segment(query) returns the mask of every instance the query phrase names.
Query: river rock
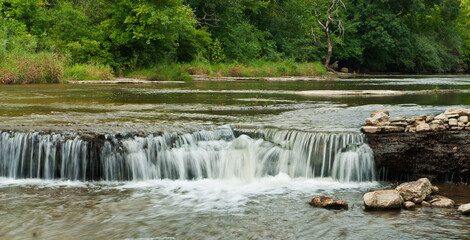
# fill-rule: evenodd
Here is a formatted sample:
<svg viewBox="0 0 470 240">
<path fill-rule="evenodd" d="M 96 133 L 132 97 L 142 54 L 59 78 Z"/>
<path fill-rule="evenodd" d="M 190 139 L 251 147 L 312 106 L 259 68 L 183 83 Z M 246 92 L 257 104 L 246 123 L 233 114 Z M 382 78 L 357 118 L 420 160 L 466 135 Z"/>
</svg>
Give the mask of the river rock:
<svg viewBox="0 0 470 240">
<path fill-rule="evenodd" d="M 439 193 L 439 188 L 436 186 L 432 186 L 431 189 L 431 194 L 433 194 L 434 195 Z"/>
<path fill-rule="evenodd" d="M 394 126 L 405 127 L 409 124 L 405 121 L 401 122 L 392 122 L 391 121 L 390 126 Z"/>
<path fill-rule="evenodd" d="M 412 116 L 411 120 L 417 121 L 418 120 L 426 120 L 426 117 L 428 116 L 424 115 L 419 115 L 417 116 Z"/>
<path fill-rule="evenodd" d="M 438 124 L 430 124 L 430 126 L 431 130 L 436 132 L 437 131 L 442 131 L 446 130 L 446 127 L 444 125 Z"/>
<path fill-rule="evenodd" d="M 464 215 L 470 215 L 470 204 L 463 204 L 465 205 L 461 205 L 458 209 L 458 211 Z"/>
<path fill-rule="evenodd" d="M 389 116 L 389 111 L 378 110 L 376 111 L 371 112 L 370 117 L 373 118 L 376 114 L 381 113 L 385 114 L 385 115 Z"/>
<path fill-rule="evenodd" d="M 453 127 L 454 126 L 458 126 L 458 120 L 455 118 L 449 118 L 449 126 Z"/>
<path fill-rule="evenodd" d="M 443 114 L 440 114 L 433 119 L 435 120 L 440 120 L 444 122 L 447 122 L 448 121 L 448 117 L 447 116 Z"/>
<path fill-rule="evenodd" d="M 429 202 L 430 203 L 432 207 L 443 208 L 451 208 L 455 206 L 455 202 L 452 200 L 446 197 L 442 196 L 436 196 L 434 199 Z"/>
<path fill-rule="evenodd" d="M 361 132 L 366 133 L 377 133 L 381 132 L 383 127 L 371 126 L 365 126 L 361 127 Z"/>
<path fill-rule="evenodd" d="M 406 122 L 406 117 L 392 117 L 394 118 L 389 118 L 389 121 L 393 123 L 394 122 Z"/>
<path fill-rule="evenodd" d="M 410 201 L 406 201 L 405 203 L 404 201 L 404 207 L 408 209 L 413 208 L 417 205 L 416 204 Z"/>
<path fill-rule="evenodd" d="M 431 115 L 426 117 L 426 122 L 428 123 L 433 121 L 434 119 L 434 115 Z"/>
<path fill-rule="evenodd" d="M 416 127 L 416 131 L 419 132 L 424 132 L 431 131 L 431 129 L 430 125 L 425 123 L 426 124 L 421 124 Z"/>
<path fill-rule="evenodd" d="M 313 198 L 309 204 L 312 206 L 316 207 L 320 207 L 328 209 L 347 209 L 348 207 L 348 203 L 344 200 L 340 200 L 330 196 L 326 196 L 322 195 L 323 196 L 318 196 Z"/>
<path fill-rule="evenodd" d="M 454 114 L 461 115 L 469 115 L 470 113 L 470 109 L 466 109 L 461 107 L 451 107 L 447 109 L 444 113 L 446 115 L 456 115 Z"/>
<path fill-rule="evenodd" d="M 404 199 L 406 201 L 411 201 L 418 204 L 422 202 L 427 196 L 431 194 L 432 190 L 431 189 L 431 182 L 426 178 L 422 178 L 418 180 L 417 181 L 404 183 L 398 186 L 396 189 L 401 195 Z"/>
<path fill-rule="evenodd" d="M 404 202 L 402 197 L 398 191 L 394 190 L 379 190 L 377 191 L 369 192 L 364 195 L 364 203 L 366 208 L 369 209 L 375 210 L 388 209 L 397 209 L 401 208 Z"/>
<path fill-rule="evenodd" d="M 388 112 L 382 111 L 378 111 L 370 115 L 373 117 L 366 119 L 366 124 L 370 126 L 385 126 L 390 124 L 389 119 Z"/>
<path fill-rule="evenodd" d="M 430 203 L 426 201 L 422 201 L 421 204 L 423 206 L 431 206 L 431 204 Z"/>
<path fill-rule="evenodd" d="M 467 116 L 462 116 L 458 118 L 458 121 L 464 123 L 465 124 L 469 122 L 469 117 Z"/>
</svg>

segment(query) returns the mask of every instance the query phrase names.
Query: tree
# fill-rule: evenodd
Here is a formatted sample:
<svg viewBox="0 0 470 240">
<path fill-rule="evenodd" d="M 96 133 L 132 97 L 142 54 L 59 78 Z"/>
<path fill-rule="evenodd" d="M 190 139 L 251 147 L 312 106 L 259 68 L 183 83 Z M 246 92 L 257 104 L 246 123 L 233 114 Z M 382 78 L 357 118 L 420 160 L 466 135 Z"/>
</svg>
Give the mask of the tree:
<svg viewBox="0 0 470 240">
<path fill-rule="evenodd" d="M 316 6 L 314 10 L 315 14 L 315 18 L 317 22 L 321 27 L 321 29 L 324 33 L 326 38 L 327 48 L 327 54 L 325 59 L 324 66 L 329 70 L 330 62 L 333 50 L 333 47 L 330 35 L 330 28 L 332 24 L 336 24 L 341 36 L 344 31 L 343 23 L 342 20 L 337 19 L 339 12 L 339 8 L 343 7 L 345 10 L 346 8 L 342 0 L 332 0 L 326 14 L 326 19 L 323 19 Z"/>
</svg>

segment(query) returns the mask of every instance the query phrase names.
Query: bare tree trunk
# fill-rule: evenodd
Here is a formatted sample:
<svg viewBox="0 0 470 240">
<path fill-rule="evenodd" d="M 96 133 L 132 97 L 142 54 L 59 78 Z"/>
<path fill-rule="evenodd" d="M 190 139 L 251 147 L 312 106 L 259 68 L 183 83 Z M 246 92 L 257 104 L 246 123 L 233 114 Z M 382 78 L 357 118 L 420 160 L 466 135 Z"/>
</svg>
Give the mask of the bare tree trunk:
<svg viewBox="0 0 470 240">
<path fill-rule="evenodd" d="M 324 66 L 327 68 L 329 68 L 330 63 L 331 59 L 331 57 L 333 49 L 331 42 L 330 35 L 328 30 L 325 31 L 327 46 L 327 54 L 325 59 Z"/>
</svg>

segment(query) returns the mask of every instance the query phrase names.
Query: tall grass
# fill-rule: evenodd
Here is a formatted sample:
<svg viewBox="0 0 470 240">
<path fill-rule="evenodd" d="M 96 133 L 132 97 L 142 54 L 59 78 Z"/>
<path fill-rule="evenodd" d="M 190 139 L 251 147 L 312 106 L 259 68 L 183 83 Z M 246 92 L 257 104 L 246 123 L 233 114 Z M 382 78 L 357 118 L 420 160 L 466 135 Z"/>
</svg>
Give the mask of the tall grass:
<svg viewBox="0 0 470 240">
<path fill-rule="evenodd" d="M 108 66 L 101 65 L 95 64 L 76 64 L 71 66 L 66 67 L 64 76 L 64 80 L 110 80 L 114 78 L 114 74 L 112 68 Z"/>
<path fill-rule="evenodd" d="M 200 75 L 212 77 L 260 77 L 258 78 L 269 77 L 298 76 L 319 76 L 327 73 L 326 69 L 319 62 L 309 63 L 298 63 L 293 61 L 285 60 L 286 61 L 276 62 L 256 61 L 249 63 L 221 63 L 215 64 L 207 62 L 199 61 L 191 63 L 169 64 L 162 64 L 157 67 L 130 72 L 126 77 L 138 78 L 157 81 L 160 80 L 186 80 L 191 79 L 191 75 Z"/>
</svg>

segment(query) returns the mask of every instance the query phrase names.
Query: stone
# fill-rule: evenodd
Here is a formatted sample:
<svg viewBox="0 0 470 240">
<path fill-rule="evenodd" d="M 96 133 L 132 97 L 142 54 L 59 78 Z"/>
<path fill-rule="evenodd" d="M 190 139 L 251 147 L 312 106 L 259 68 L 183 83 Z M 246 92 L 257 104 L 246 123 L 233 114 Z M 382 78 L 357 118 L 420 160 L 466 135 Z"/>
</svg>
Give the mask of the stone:
<svg viewBox="0 0 470 240">
<path fill-rule="evenodd" d="M 416 205 L 416 204 L 410 201 L 406 201 L 405 203 L 404 201 L 404 207 L 408 209 L 410 208 L 414 208 Z"/>
<path fill-rule="evenodd" d="M 416 127 L 416 131 L 419 132 L 424 132 L 431 131 L 431 129 L 430 125 L 425 123 L 426 124 L 421 124 Z"/>
<path fill-rule="evenodd" d="M 409 132 L 412 133 L 416 132 L 416 127 L 412 126 L 408 126 L 405 128 L 405 132 Z"/>
<path fill-rule="evenodd" d="M 413 123 L 415 121 L 411 119 L 406 119 L 406 122 L 409 123 Z"/>
<path fill-rule="evenodd" d="M 424 120 L 416 120 L 414 124 L 414 126 L 423 125 L 421 124 L 426 124 L 426 121 Z"/>
<path fill-rule="evenodd" d="M 411 120 L 415 120 L 413 121 L 420 120 L 426 120 L 426 117 L 428 116 L 424 115 L 420 115 L 416 116 L 412 116 Z"/>
<path fill-rule="evenodd" d="M 382 131 L 383 127 L 371 126 L 365 126 L 361 127 L 361 132 L 366 133 L 378 133 Z"/>
<path fill-rule="evenodd" d="M 390 126 L 396 126 L 405 127 L 409 124 L 406 122 L 392 122 L 391 121 Z"/>
<path fill-rule="evenodd" d="M 442 196 L 436 196 L 434 199 L 429 202 L 430 203 L 432 207 L 443 208 L 451 208 L 455 206 L 455 202 L 452 200 L 446 197 Z"/>
<path fill-rule="evenodd" d="M 386 111 L 379 110 L 371 112 L 370 117 L 373 118 L 376 114 L 381 113 L 385 114 L 385 115 L 389 116 L 389 111 Z"/>
<path fill-rule="evenodd" d="M 447 109 L 444 113 L 446 115 L 455 115 L 453 114 L 462 115 L 466 115 L 470 114 L 470 109 L 466 109 L 461 107 L 451 107 Z"/>
<path fill-rule="evenodd" d="M 426 122 L 428 123 L 433 121 L 434 119 L 434 115 L 431 115 L 426 117 Z"/>
<path fill-rule="evenodd" d="M 449 126 L 452 126 L 450 127 L 454 126 L 458 126 L 458 120 L 454 118 L 449 118 Z"/>
<path fill-rule="evenodd" d="M 344 67 L 339 70 L 343 73 L 348 73 L 349 71 L 349 69 L 345 67 Z"/>
<path fill-rule="evenodd" d="M 438 124 L 430 124 L 430 126 L 431 130 L 436 132 L 437 131 L 442 131 L 446 130 L 446 127 L 444 125 Z"/>
<path fill-rule="evenodd" d="M 431 189 L 431 182 L 426 178 L 422 178 L 416 181 L 404 183 L 398 186 L 396 189 L 401 195 L 405 201 L 411 201 L 417 204 L 421 203 L 427 196 L 431 194 L 432 190 Z"/>
<path fill-rule="evenodd" d="M 383 132 L 404 132 L 405 130 L 405 128 L 400 126 L 384 126 L 383 128 Z"/>
<path fill-rule="evenodd" d="M 431 189 L 431 194 L 433 194 L 434 195 L 439 193 L 439 188 L 436 186 L 432 186 Z"/>
<path fill-rule="evenodd" d="M 385 126 L 390 124 L 389 119 L 388 112 L 382 111 L 376 111 L 375 113 L 371 114 L 371 118 L 366 119 L 366 124 L 370 126 Z"/>
<path fill-rule="evenodd" d="M 440 114 L 433 119 L 435 120 L 440 120 L 444 122 L 447 122 L 448 121 L 448 117 L 447 116 L 443 114 Z"/>
<path fill-rule="evenodd" d="M 470 215 L 470 203 L 468 204 L 461 205 L 458 209 L 458 213 L 459 212 L 464 215 Z"/>
<path fill-rule="evenodd" d="M 430 203 L 426 201 L 422 201 L 421 204 L 423 206 L 431 206 L 431 204 Z"/>
<path fill-rule="evenodd" d="M 458 127 L 462 128 L 462 130 L 465 126 L 466 128 L 466 124 L 462 122 L 459 121 L 458 123 Z"/>
<path fill-rule="evenodd" d="M 347 209 L 348 207 L 348 203 L 344 200 L 340 200 L 330 196 L 321 195 L 323 196 L 318 196 L 313 198 L 309 203 L 311 206 L 324 208 L 329 209 Z"/>
<path fill-rule="evenodd" d="M 397 209 L 401 208 L 404 202 L 403 199 L 398 191 L 394 190 L 379 190 L 377 191 L 369 192 L 367 193 L 363 196 L 366 209 L 378 210 L 389 209 Z"/>
<path fill-rule="evenodd" d="M 465 124 L 469 122 L 469 120 L 468 116 L 462 116 L 458 118 L 458 121 L 464 123 Z"/>
<path fill-rule="evenodd" d="M 450 127 L 450 130 L 459 131 L 459 130 L 463 130 L 463 127 L 455 126 L 454 127 Z"/>
<path fill-rule="evenodd" d="M 406 122 L 406 117 L 392 117 L 394 118 L 389 118 L 389 121 L 393 123 L 394 122 Z"/>
<path fill-rule="evenodd" d="M 436 119 L 432 121 L 431 124 L 443 124 L 445 123 L 441 120 L 436 120 Z"/>
</svg>

